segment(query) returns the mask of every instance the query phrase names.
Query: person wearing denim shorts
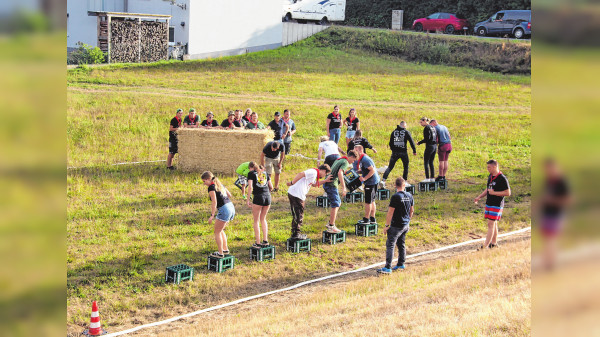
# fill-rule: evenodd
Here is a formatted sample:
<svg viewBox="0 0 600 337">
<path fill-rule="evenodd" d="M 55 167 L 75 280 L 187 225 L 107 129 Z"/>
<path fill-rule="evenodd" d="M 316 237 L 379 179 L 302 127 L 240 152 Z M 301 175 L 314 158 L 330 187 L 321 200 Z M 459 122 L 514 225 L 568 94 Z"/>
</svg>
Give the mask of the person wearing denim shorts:
<svg viewBox="0 0 600 337">
<path fill-rule="evenodd" d="M 438 176 L 435 180 L 444 180 L 448 169 L 448 159 L 449 155 L 452 150 L 451 137 L 448 130 L 446 126 L 440 124 L 435 120 L 431 120 L 429 124 L 436 129 L 438 148 L 439 172 Z"/>
<path fill-rule="evenodd" d="M 347 128 L 346 137 L 346 145 L 348 146 L 349 142 L 353 139 L 357 130 L 360 130 L 360 121 L 358 117 L 356 115 L 356 111 L 353 107 L 349 111 L 349 116 L 346 118 L 344 123 Z"/>
<path fill-rule="evenodd" d="M 340 232 L 340 231 L 335 224 L 338 211 L 341 204 L 340 196 L 338 190 L 338 184 L 341 184 L 342 188 L 342 197 L 345 197 L 346 193 L 346 188 L 344 178 L 344 172 L 351 167 L 347 157 L 341 157 L 336 160 L 331 167 L 331 171 L 329 175 L 332 180 L 322 185 L 327 195 L 330 209 L 330 217 L 328 225 L 326 227 L 329 232 L 336 233 Z"/>
<path fill-rule="evenodd" d="M 205 185 L 208 186 L 208 193 L 211 200 L 211 215 L 208 221 L 209 225 L 212 223 L 216 216 L 216 220 L 214 226 L 214 231 L 215 239 L 218 249 L 219 250 L 212 254 L 217 257 L 223 257 L 229 253 L 227 242 L 227 237 L 224 231 L 224 229 L 230 221 L 234 219 L 235 213 L 235 209 L 233 204 L 231 201 L 232 195 L 210 171 L 205 171 L 201 177 Z"/>
<path fill-rule="evenodd" d="M 338 144 L 341 134 L 341 126 L 342 118 L 339 112 L 339 108 L 336 104 L 332 113 L 327 116 L 327 121 L 326 125 L 327 125 L 326 131 L 328 136 L 330 140 Z"/>
</svg>

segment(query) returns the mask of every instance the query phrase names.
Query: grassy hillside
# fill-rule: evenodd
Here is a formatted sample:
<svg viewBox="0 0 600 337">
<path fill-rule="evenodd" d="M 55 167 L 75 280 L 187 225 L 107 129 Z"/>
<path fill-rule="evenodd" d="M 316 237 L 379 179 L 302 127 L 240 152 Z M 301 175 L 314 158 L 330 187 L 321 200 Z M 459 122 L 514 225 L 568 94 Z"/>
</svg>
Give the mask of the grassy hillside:
<svg viewBox="0 0 600 337">
<path fill-rule="evenodd" d="M 206 256 L 215 250 L 212 228 L 205 222 L 210 214 L 206 190 L 197 175 L 166 171 L 163 164 L 109 166 L 116 162 L 166 159 L 168 123 L 177 108 L 195 107 L 201 116 L 210 109 L 220 121 L 230 109 L 252 107 L 266 123 L 273 112 L 290 108 L 299 130 L 293 144 L 293 152 L 316 158 L 318 136 L 324 134 L 326 116 L 337 103 L 345 115 L 350 107 L 356 107 L 366 135 L 379 152 L 372 156 L 377 166 L 386 165 L 390 154 L 387 143 L 391 131 L 400 120 L 406 120 L 415 138 L 422 139 L 422 129 L 416 122 L 422 116 L 434 117 L 451 130 L 454 149 L 450 158 L 450 191 L 416 195 L 416 212 L 407 241 L 410 253 L 468 239 L 469 233 L 484 234 L 482 208 L 471 201 L 484 187 L 485 161 L 492 157 L 498 159 L 513 188 L 500 229 L 504 231 L 530 226 L 530 78 L 525 76 L 506 76 L 471 69 L 408 63 L 393 57 L 299 45 L 249 55 L 212 60 L 72 70 L 68 72 L 67 149 L 69 166 L 88 167 L 68 170 L 67 183 L 67 286 L 67 321 L 69 333 L 79 334 L 89 321 L 90 301 L 99 300 L 104 324 L 113 331 L 268 290 L 322 275 L 380 261 L 384 255 L 384 237 L 358 238 L 351 234 L 344 245 L 328 246 L 316 242 L 310 254 L 291 255 L 285 252 L 284 241 L 289 235 L 291 220 L 285 187 L 275 196 L 269 219 L 271 240 L 279 250 L 276 261 L 252 264 L 247 252 L 253 238 L 250 210 L 242 204 L 232 176 L 222 178 L 234 195 L 237 215 L 227 230 L 232 251 L 238 260 L 235 270 L 219 275 L 205 271 Z M 319 239 L 329 211 L 315 207 L 312 200 L 323 191 L 312 188 L 305 217 L 305 229 L 311 238 Z M 164 267 L 183 262 L 196 268 L 196 280 L 176 286 L 164 284 Z M 353 233 L 353 225 L 362 215 L 363 205 L 342 205 L 338 227 Z M 286 163 L 282 182 L 317 163 L 292 157 Z M 411 157 L 409 181 L 423 180 L 422 146 L 417 157 Z M 388 203 L 379 202 L 377 219 L 382 219 Z M 401 168 L 397 167 L 392 176 L 398 176 Z"/>
</svg>

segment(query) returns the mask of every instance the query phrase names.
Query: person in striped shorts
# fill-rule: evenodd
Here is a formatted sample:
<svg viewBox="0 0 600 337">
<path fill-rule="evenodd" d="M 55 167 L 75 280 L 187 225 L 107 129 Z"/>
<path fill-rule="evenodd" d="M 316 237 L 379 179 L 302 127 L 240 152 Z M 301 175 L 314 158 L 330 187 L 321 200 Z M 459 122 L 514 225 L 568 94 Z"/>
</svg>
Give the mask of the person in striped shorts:
<svg viewBox="0 0 600 337">
<path fill-rule="evenodd" d="M 500 170 L 498 162 L 492 159 L 487 162 L 487 169 L 490 174 L 487 181 L 487 188 L 479 195 L 475 198 L 474 202 L 477 204 L 479 200 L 487 195 L 484 218 L 487 219 L 488 229 L 484 245 L 480 246 L 479 249 L 497 247 L 498 222 L 501 218 L 504 204 L 504 198 L 510 196 L 511 192 L 508 180 L 504 174 Z"/>
</svg>

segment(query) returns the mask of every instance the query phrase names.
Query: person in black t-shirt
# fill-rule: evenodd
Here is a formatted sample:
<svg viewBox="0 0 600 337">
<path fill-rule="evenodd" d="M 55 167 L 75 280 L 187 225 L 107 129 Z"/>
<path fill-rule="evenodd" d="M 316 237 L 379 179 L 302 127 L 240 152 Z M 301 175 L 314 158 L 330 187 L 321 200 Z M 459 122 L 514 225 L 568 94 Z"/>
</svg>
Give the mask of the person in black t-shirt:
<svg viewBox="0 0 600 337">
<path fill-rule="evenodd" d="M 264 165 L 257 165 L 248 173 L 248 195 L 252 194 L 252 202 L 250 198 L 247 199 L 247 205 L 252 208 L 253 220 L 253 224 L 255 239 L 254 247 L 269 246 L 268 237 L 268 225 L 266 217 L 271 205 L 271 196 L 270 192 L 273 188 L 269 175 L 264 172 Z M 263 238 L 262 242 L 260 241 L 261 235 L 261 228 Z"/>
<path fill-rule="evenodd" d="M 188 116 L 185 117 L 183 121 L 183 126 L 186 128 L 198 128 L 199 126 L 199 117 L 200 116 L 196 115 L 196 111 L 194 108 L 190 108 Z"/>
<path fill-rule="evenodd" d="M 326 134 L 329 135 L 329 139 L 337 144 L 338 144 L 341 135 L 341 131 L 340 127 L 342 122 L 342 118 L 339 112 L 339 106 L 335 105 L 332 113 L 327 116 L 326 129 Z"/>
<path fill-rule="evenodd" d="M 279 180 L 282 169 L 282 164 L 285 158 L 285 153 L 283 144 L 279 141 L 271 141 L 266 144 L 261 153 L 260 161 L 263 166 L 265 166 L 265 170 L 270 176 L 275 170 L 274 181 L 274 187 L 273 192 L 278 192 Z"/>
<path fill-rule="evenodd" d="M 214 227 L 215 240 L 218 248 L 218 250 L 212 254 L 217 257 L 223 257 L 229 253 L 229 249 L 227 243 L 227 237 L 224 231 L 225 228 L 230 221 L 234 219 L 235 213 L 235 209 L 231 201 L 232 195 L 210 171 L 206 171 L 200 176 L 206 186 L 208 186 L 208 193 L 211 200 L 211 215 L 207 222 L 211 226 L 216 216 Z"/>
<path fill-rule="evenodd" d="M 243 117 L 241 118 L 244 120 L 245 124 L 247 124 L 251 121 L 251 117 L 252 111 L 250 108 L 247 108 L 244 113 Z"/>
<path fill-rule="evenodd" d="M 351 108 L 349 111 L 349 116 L 345 119 L 344 124 L 347 128 L 346 137 L 346 143 L 348 147 L 349 142 L 353 139 L 357 130 L 360 130 L 360 121 L 357 116 L 355 108 Z"/>
<path fill-rule="evenodd" d="M 418 142 L 417 145 L 425 143 L 426 147 L 424 153 L 424 163 L 425 173 L 426 179 L 423 181 L 435 181 L 434 165 L 434 161 L 437 150 L 437 134 L 435 128 L 429 124 L 430 119 L 426 117 L 420 118 L 420 125 L 424 127 L 423 133 L 424 139 Z"/>
<path fill-rule="evenodd" d="M 201 126 L 204 128 L 208 128 L 219 127 L 219 123 L 215 120 L 214 119 L 214 115 L 212 112 L 208 112 L 206 116 L 207 118 L 207 119 L 202 121 Z"/>
<path fill-rule="evenodd" d="M 289 126 L 288 127 L 286 123 L 281 123 L 281 115 L 278 111 L 274 113 L 274 120 L 273 120 L 267 125 L 267 129 L 269 129 L 273 130 L 274 134 L 274 140 L 280 142 L 282 146 L 284 144 L 283 140 L 281 136 L 287 134 Z"/>
<path fill-rule="evenodd" d="M 541 200 L 541 230 L 543 238 L 543 255 L 544 267 L 548 269 L 554 268 L 556 263 L 557 244 L 558 237 L 564 227 L 566 208 L 572 203 L 568 183 L 557 164 L 553 159 L 547 158 L 544 163 L 545 183 L 545 188 Z"/>
<path fill-rule="evenodd" d="M 238 109 L 234 112 L 235 117 L 235 121 L 236 121 L 240 124 L 243 129 L 247 123 L 247 121 L 243 118 L 242 114 L 242 110 Z"/>
<path fill-rule="evenodd" d="M 234 129 L 241 128 L 241 125 L 239 121 L 235 120 L 235 114 L 233 111 L 229 111 L 228 114 L 228 119 L 224 120 L 221 124 L 222 129 Z"/>
<path fill-rule="evenodd" d="M 387 234 L 386 249 L 386 266 L 376 271 L 380 273 L 388 274 L 399 269 L 404 269 L 404 264 L 406 257 L 405 237 L 409 229 L 409 224 L 414 212 L 414 200 L 411 194 L 404 191 L 406 184 L 405 180 L 400 177 L 395 180 L 396 193 L 391 197 L 385 223 L 384 234 Z M 393 268 L 390 267 L 393 259 L 394 251 L 396 245 L 398 246 L 399 252 L 397 265 Z"/>
<path fill-rule="evenodd" d="M 478 248 L 482 249 L 485 247 L 489 248 L 493 248 L 497 246 L 497 240 L 498 230 L 497 223 L 501 218 L 504 205 L 504 198 L 511 195 L 511 190 L 507 178 L 500 172 L 498 162 L 492 159 L 487 162 L 487 169 L 490 174 L 487 181 L 487 189 L 482 192 L 474 201 L 477 204 L 479 200 L 487 195 L 484 218 L 487 219 L 488 229 L 485 242 L 483 246 Z"/>
<path fill-rule="evenodd" d="M 348 152 L 354 149 L 358 145 L 362 146 L 364 151 L 366 152 L 366 149 L 371 149 L 375 153 L 377 153 L 377 151 L 369 142 L 366 138 L 362 137 L 362 131 L 358 129 L 355 133 L 354 138 L 348 143 L 348 147 L 347 152 Z"/>
<path fill-rule="evenodd" d="M 175 154 L 178 153 L 178 142 L 176 130 L 182 126 L 182 122 L 183 110 L 181 109 L 177 109 L 175 117 L 170 121 L 169 132 L 169 153 L 167 159 L 167 169 L 174 170 L 174 168 L 172 165 L 172 160 Z"/>
</svg>

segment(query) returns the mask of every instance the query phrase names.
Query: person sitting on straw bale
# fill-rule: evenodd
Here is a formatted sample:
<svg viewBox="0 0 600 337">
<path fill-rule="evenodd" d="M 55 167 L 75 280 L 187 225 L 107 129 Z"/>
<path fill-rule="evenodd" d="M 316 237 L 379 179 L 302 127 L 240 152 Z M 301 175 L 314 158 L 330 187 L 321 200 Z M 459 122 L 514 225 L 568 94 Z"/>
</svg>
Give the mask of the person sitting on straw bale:
<svg viewBox="0 0 600 337">
<path fill-rule="evenodd" d="M 258 120 L 258 115 L 256 112 L 252 112 L 251 115 L 249 123 L 247 124 L 245 128 L 248 129 L 265 129 L 265 127 L 263 123 L 259 121 Z"/>
<path fill-rule="evenodd" d="M 213 113 L 209 111 L 206 116 L 207 118 L 207 119 L 202 121 L 201 126 L 204 128 L 209 128 L 219 127 L 218 121 L 214 120 L 214 115 Z"/>
<path fill-rule="evenodd" d="M 194 108 L 190 108 L 188 116 L 184 117 L 183 126 L 186 128 L 198 128 L 199 126 L 199 117 L 200 116 L 196 115 L 196 111 Z"/>
<path fill-rule="evenodd" d="M 211 255 L 221 258 L 230 253 L 229 252 L 226 233 L 224 233 L 224 229 L 230 221 L 234 219 L 235 215 L 235 209 L 233 204 L 231 201 L 232 195 L 210 171 L 206 171 L 200 176 L 206 186 L 208 186 L 208 193 L 211 200 L 211 215 L 207 222 L 211 225 L 216 216 L 214 228 L 215 241 L 219 250 L 215 252 Z"/>
<path fill-rule="evenodd" d="M 244 113 L 242 118 L 245 122 L 245 124 L 249 123 L 251 119 L 252 110 L 249 108 L 247 108 Z"/>
<path fill-rule="evenodd" d="M 271 196 L 270 192 L 273 188 L 270 177 L 267 173 L 264 172 L 264 165 L 257 165 L 248 173 L 248 194 L 252 194 L 252 201 L 249 197 L 246 204 L 252 208 L 254 233 L 255 237 L 255 243 L 252 245 L 257 248 L 269 246 L 268 237 L 268 224 L 266 218 L 268 212 L 271 204 Z M 260 241 L 261 235 L 261 227 L 263 238 L 262 242 Z"/>
<path fill-rule="evenodd" d="M 248 122 L 248 121 L 245 120 L 242 115 L 242 111 L 241 109 L 237 109 L 234 113 L 235 117 L 235 121 L 237 121 L 241 126 L 241 128 L 244 128 Z"/>
<path fill-rule="evenodd" d="M 235 119 L 235 114 L 233 111 L 229 111 L 228 114 L 228 119 L 224 120 L 221 124 L 221 127 L 224 129 L 233 129 L 240 128 L 241 126 L 240 122 L 236 120 Z"/>
<path fill-rule="evenodd" d="M 183 122 L 182 123 L 183 109 L 177 109 L 175 117 L 171 120 L 169 128 L 169 152 L 167 160 L 167 169 L 173 170 L 175 169 L 172 165 L 172 160 L 174 155 L 178 153 L 178 145 L 177 132 L 176 134 L 177 129 L 181 127 Z"/>
</svg>

